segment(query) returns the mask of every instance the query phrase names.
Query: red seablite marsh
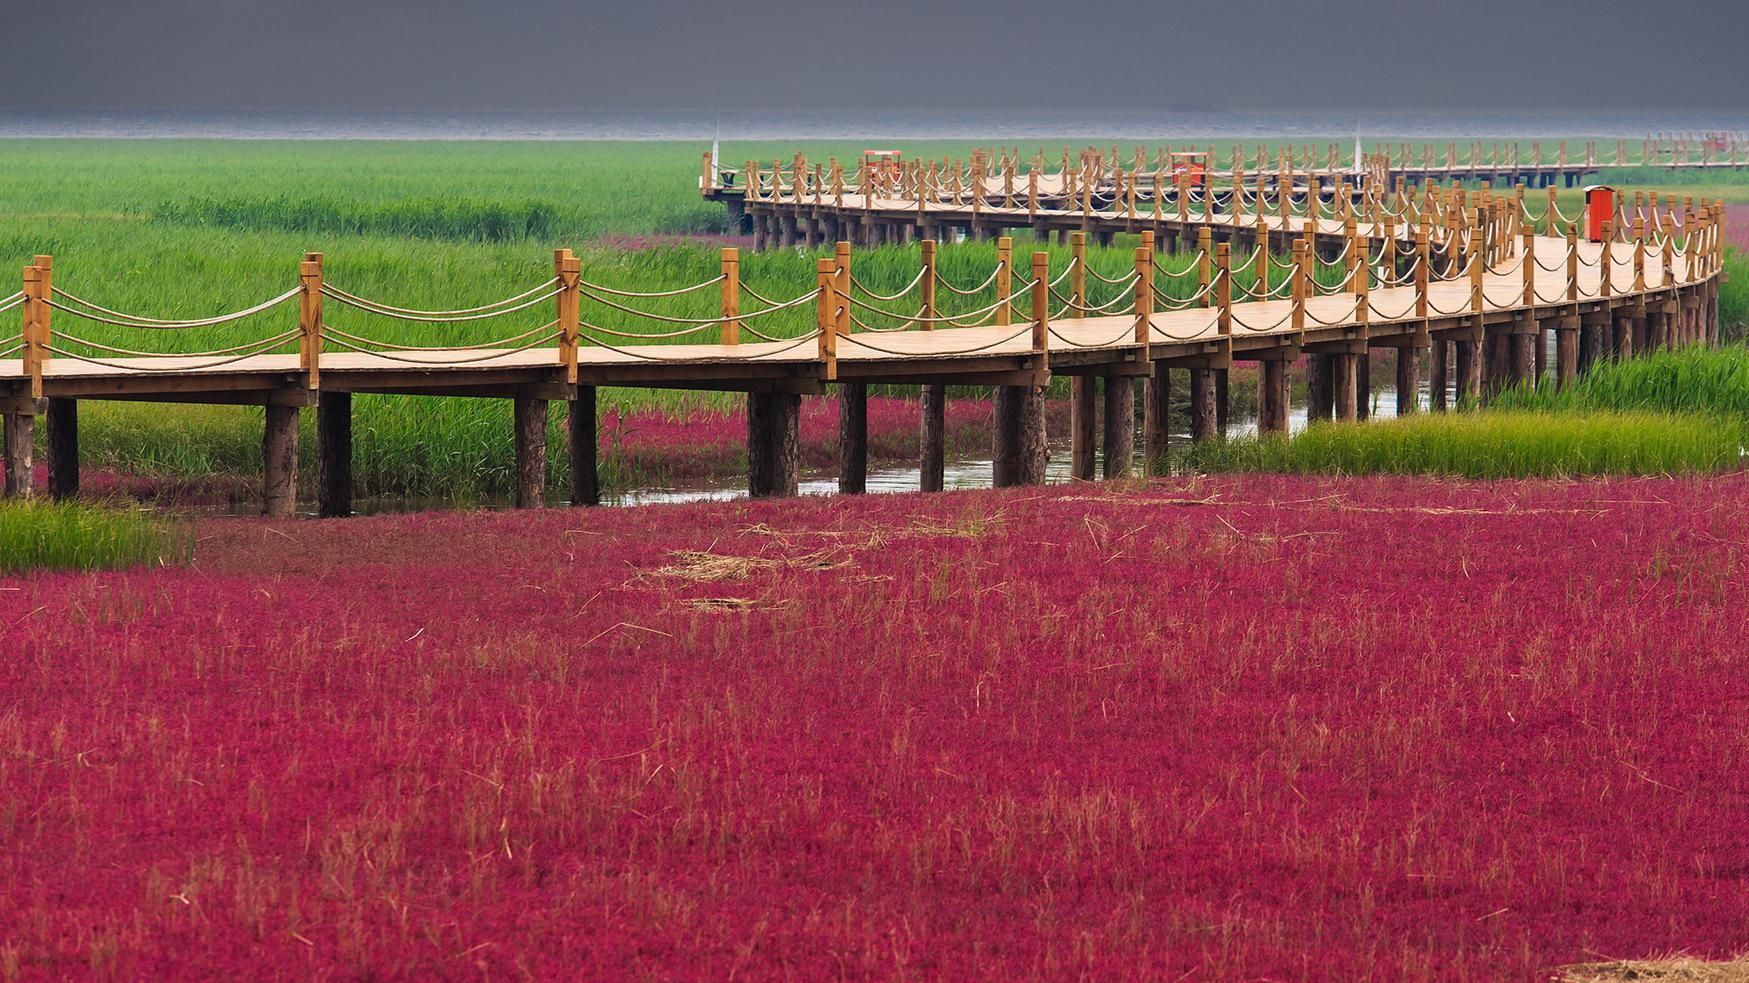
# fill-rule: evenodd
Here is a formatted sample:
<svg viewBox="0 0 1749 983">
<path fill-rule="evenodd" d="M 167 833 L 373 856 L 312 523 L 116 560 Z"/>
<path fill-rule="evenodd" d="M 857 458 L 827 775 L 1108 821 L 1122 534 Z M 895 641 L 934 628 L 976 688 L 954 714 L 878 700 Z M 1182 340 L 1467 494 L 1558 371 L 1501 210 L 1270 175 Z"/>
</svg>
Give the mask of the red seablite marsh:
<svg viewBox="0 0 1749 983">
<path fill-rule="evenodd" d="M 0 969 L 10 976 L 835 976 L 1538 980 L 1560 963 L 1676 951 L 1721 957 L 1744 949 L 1749 918 L 1749 646 L 1744 645 L 1749 476 L 1706 479 L 1483 483 L 1269 477 L 603 510 L 389 516 L 331 522 L 202 521 L 190 568 L 0 580 L 0 891 Z"/>
</svg>

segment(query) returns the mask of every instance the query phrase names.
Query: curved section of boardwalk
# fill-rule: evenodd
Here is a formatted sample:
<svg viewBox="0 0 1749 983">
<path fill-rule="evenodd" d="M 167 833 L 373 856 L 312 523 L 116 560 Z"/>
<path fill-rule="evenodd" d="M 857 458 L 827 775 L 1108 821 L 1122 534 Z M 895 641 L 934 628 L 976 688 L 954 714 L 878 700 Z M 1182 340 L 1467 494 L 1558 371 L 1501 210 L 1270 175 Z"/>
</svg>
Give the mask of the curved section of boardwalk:
<svg viewBox="0 0 1749 983">
<path fill-rule="evenodd" d="M 846 400 L 842 487 L 859 491 L 866 454 L 859 407 L 871 382 L 924 386 L 924 488 L 939 487 L 940 453 L 928 440 L 947 383 L 997 386 L 996 473 L 999 484 L 1042 480 L 1044 449 L 1039 387 L 1055 375 L 1074 376 L 1074 474 L 1091 479 L 1094 378 L 1105 378 L 1106 418 L 1130 419 L 1130 378 L 1144 377 L 1144 446 L 1150 459 L 1164 451 L 1168 368 L 1190 369 L 1194 432 L 1209 435 L 1223 416 L 1224 374 L 1235 360 L 1260 362 L 1259 427 L 1286 428 L 1288 365 L 1307 354 L 1313 415 L 1360 416 L 1371 349 L 1397 351 L 1399 392 L 1417 392 L 1421 357 L 1430 355 L 1435 409 L 1502 385 L 1545 378 L 1560 385 L 1603 353 L 1714 340 L 1722 246 L 1717 203 L 1639 196 L 1592 215 L 1564 214 L 1556 197 L 1405 183 L 1381 160 L 1350 177 L 1290 168 L 1253 181 L 1234 170 L 1227 188 L 1118 167 L 1084 155 L 1079 169 L 1019 174 L 1012 158 L 944 176 L 940 167 L 845 174 L 805 165 L 744 172 L 739 208 L 780 228 L 765 239 L 840 243 L 809 281 L 768 300 L 741 284 L 737 252 L 725 249 L 719 277 L 643 294 L 591 281 L 569 251 L 558 251 L 550 278 L 496 303 L 461 311 L 400 308 L 328 284 L 320 254 L 305 256 L 294 288 L 238 313 L 177 319 L 120 312 L 56 285 L 76 276 L 41 255 L 26 269 L 21 291 L 0 301 L 19 329 L 0 343 L 0 409 L 6 413 L 8 489 L 26 494 L 35 417 L 47 416 L 51 492 L 68 495 L 77 487 L 77 401 L 89 398 L 266 404 L 267 511 L 293 509 L 298 408 L 317 406 L 321 439 L 320 511 L 334 515 L 350 510 L 350 394 L 495 396 L 517 400 L 520 500 L 533 505 L 543 497 L 546 401 L 568 403 L 575 502 L 594 502 L 594 386 L 610 385 L 729 389 L 750 393 L 750 487 L 755 494 L 794 493 L 797 397 L 836 385 Z M 941 275 L 942 239 L 997 237 L 1010 229 L 1071 242 L 1066 264 L 1040 251 L 1020 257 L 1004 235 L 987 280 L 955 285 Z M 925 237 L 916 276 L 899 292 L 871 293 L 855 275 L 852 242 L 886 242 Z M 339 311 L 385 323 L 439 323 L 477 330 L 486 341 L 429 349 L 345 327 Z M 154 354 L 143 340 L 178 330 L 217 331 L 271 323 L 200 352 Z M 1133 267 L 1113 276 L 1090 267 L 1084 245 L 1123 232 L 1138 235 Z M 1132 430 L 1117 424 L 1105 433 L 1107 474 L 1126 472 Z M 551 309 L 551 321 L 508 337 L 492 332 L 500 317 Z M 661 312 L 672 297 L 721 298 L 705 316 Z"/>
</svg>

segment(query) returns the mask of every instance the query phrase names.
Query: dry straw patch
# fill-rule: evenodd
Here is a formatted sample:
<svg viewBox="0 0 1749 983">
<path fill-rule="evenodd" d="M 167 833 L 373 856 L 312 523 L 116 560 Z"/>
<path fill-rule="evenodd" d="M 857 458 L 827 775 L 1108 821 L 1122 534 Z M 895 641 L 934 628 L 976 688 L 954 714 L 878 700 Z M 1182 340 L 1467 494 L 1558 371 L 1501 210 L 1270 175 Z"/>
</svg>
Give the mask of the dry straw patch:
<svg viewBox="0 0 1749 983">
<path fill-rule="evenodd" d="M 1677 958 L 1662 960 L 1626 960 L 1578 965 L 1566 968 L 1556 979 L 1564 983 L 1620 983 L 1624 981 L 1646 981 L 1650 983 L 1749 983 L 1749 958 L 1739 958 L 1728 961 L 1707 961 L 1688 958 Z"/>
</svg>

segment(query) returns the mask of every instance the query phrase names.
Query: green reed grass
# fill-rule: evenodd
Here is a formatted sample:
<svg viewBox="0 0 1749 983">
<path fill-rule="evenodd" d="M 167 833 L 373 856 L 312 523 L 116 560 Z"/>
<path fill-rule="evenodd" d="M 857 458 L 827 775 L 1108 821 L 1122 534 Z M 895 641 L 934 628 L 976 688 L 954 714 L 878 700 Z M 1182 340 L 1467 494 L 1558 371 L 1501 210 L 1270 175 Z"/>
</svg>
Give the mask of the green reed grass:
<svg viewBox="0 0 1749 983">
<path fill-rule="evenodd" d="M 505 201 L 469 198 L 413 198 L 377 203 L 352 202 L 335 196 L 295 197 L 282 195 L 274 197 L 215 198 L 201 197 L 163 203 L 152 216 L 156 220 L 189 225 L 263 231 L 287 231 L 333 235 L 372 233 L 426 239 L 448 239 L 493 242 L 552 239 L 557 210 L 553 203 L 535 199 Z"/>
<path fill-rule="evenodd" d="M 1637 411 L 1702 413 L 1749 422 L 1749 349 L 1739 344 L 1715 349 L 1697 346 L 1655 351 L 1626 360 L 1600 362 L 1566 388 L 1513 389 L 1494 396 L 1493 407 L 1549 411 Z"/>
<path fill-rule="evenodd" d="M 0 576 L 39 570 L 80 570 L 111 569 L 150 564 L 162 565 L 186 560 L 192 545 L 189 531 L 179 523 L 135 509 L 126 509 L 86 502 L 48 502 L 9 500 L 0 502 Z"/>
<path fill-rule="evenodd" d="M 1188 452 L 1185 463 L 1201 470 L 1346 474 L 1420 474 L 1476 478 L 1562 477 L 1588 475 L 1636 475 L 1715 472 L 1741 466 L 1741 429 L 1737 421 L 1696 414 L 1682 415 L 1646 412 L 1565 414 L 1493 411 L 1479 414 L 1428 414 L 1364 423 L 1317 423 L 1291 438 L 1277 435 L 1212 442 Z"/>
</svg>

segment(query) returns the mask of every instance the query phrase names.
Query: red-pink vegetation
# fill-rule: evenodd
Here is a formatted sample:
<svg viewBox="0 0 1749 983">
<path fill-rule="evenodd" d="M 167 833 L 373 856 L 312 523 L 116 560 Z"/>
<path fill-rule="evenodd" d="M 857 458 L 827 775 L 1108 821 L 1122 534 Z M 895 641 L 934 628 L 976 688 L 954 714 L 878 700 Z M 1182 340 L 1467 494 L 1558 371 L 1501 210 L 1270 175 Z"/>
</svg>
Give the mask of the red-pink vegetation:
<svg viewBox="0 0 1749 983">
<path fill-rule="evenodd" d="M 543 513 L 439 514 L 332 522 L 205 521 L 193 568 L 1 581 L 0 973 L 146 976 L 861 976 L 1404 979 L 1537 979 L 1555 964 L 1654 954 L 1731 955 L 1749 941 L 1749 646 L 1744 645 L 1749 478 L 1491 484 L 1280 478 Z"/>
<path fill-rule="evenodd" d="M 1749 205 L 1739 204 L 1728 204 L 1725 206 L 1724 227 L 1726 241 L 1740 251 L 1749 251 Z"/>
</svg>

